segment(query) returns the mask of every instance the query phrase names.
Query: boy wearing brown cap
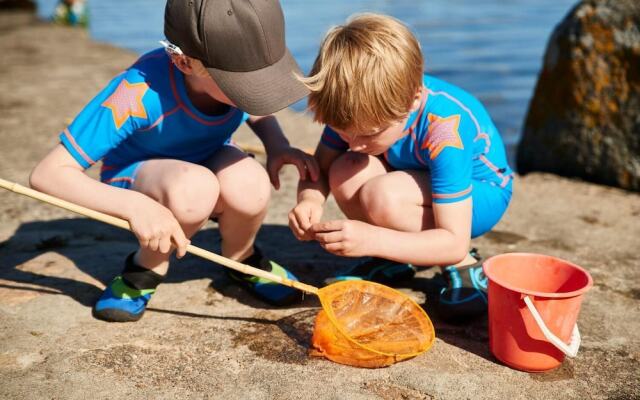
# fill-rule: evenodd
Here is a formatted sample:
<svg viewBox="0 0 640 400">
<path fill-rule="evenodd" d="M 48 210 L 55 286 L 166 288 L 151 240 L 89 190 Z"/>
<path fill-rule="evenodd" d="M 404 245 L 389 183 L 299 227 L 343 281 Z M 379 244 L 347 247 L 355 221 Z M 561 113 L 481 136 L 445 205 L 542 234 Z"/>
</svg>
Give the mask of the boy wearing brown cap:
<svg viewBox="0 0 640 400">
<path fill-rule="evenodd" d="M 123 272 L 110 283 L 93 309 L 95 317 L 109 321 L 135 321 L 141 317 L 150 298 L 167 271 L 171 252 L 176 248 L 178 258 L 184 255 L 191 236 L 211 217 L 217 218 L 222 239 L 222 255 L 294 279 L 286 269 L 265 257 L 254 246 L 255 237 L 265 215 L 270 193 L 269 179 L 278 189 L 278 171 L 285 164 L 295 164 L 303 179 L 316 179 L 318 171 L 314 160 L 303 152 L 290 146 L 272 114 L 305 96 L 308 90 L 294 77 L 300 70 L 285 45 L 283 13 L 277 0 L 168 0 L 165 11 L 165 47 L 146 54 L 108 84 L 60 135 L 60 142 L 35 168 L 29 181 L 33 187 L 79 204 L 128 220 L 141 248 L 127 257 Z M 258 163 L 231 144 L 230 136 L 245 120 L 263 142 L 268 156 L 266 172 Z M 296 293 L 293 289 L 235 273 L 231 276 L 262 299 L 275 304 L 283 304 L 295 300 Z M 88 177 L 83 171 L 99 160 L 103 162 L 99 182 Z"/>
</svg>

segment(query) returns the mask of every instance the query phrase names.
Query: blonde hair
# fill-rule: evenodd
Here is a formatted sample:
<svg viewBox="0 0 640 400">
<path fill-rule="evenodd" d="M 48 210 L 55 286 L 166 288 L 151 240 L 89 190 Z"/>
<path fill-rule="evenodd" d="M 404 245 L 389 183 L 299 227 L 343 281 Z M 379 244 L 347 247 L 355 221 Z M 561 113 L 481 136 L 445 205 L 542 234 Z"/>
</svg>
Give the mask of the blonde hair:
<svg viewBox="0 0 640 400">
<path fill-rule="evenodd" d="M 423 58 L 418 41 L 404 24 L 389 16 L 368 13 L 350 17 L 345 25 L 332 28 L 325 37 L 309 77 L 301 79 L 311 92 L 309 96 L 309 107 L 314 114 L 314 120 L 339 129 L 349 128 L 359 132 L 374 128 L 380 128 L 389 123 L 400 120 L 409 112 L 415 93 L 422 86 Z"/>
</svg>

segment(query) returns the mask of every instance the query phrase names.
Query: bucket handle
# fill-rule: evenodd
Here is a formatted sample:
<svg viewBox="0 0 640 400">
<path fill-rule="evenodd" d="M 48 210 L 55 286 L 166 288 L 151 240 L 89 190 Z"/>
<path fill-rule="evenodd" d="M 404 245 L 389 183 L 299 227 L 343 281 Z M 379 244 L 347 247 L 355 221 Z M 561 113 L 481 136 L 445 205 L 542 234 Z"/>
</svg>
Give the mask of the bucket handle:
<svg viewBox="0 0 640 400">
<path fill-rule="evenodd" d="M 533 302 L 529 296 L 524 296 L 523 299 L 529 310 L 533 316 L 538 326 L 547 340 L 567 356 L 572 358 L 576 356 L 581 342 L 581 337 L 578 328 L 577 323 L 574 325 L 569 344 L 567 344 L 551 332 L 543 320 L 533 303 Z"/>
</svg>

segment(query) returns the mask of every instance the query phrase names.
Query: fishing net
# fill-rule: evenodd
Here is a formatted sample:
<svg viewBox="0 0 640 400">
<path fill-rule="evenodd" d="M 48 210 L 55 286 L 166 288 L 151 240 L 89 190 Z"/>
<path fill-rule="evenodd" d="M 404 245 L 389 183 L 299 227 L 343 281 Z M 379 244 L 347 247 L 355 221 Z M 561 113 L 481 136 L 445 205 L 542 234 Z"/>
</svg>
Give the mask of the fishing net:
<svg viewBox="0 0 640 400">
<path fill-rule="evenodd" d="M 335 362 L 358 367 L 375 368 L 387 366 L 406 359 L 411 358 L 428 350 L 436 339 L 433 326 L 425 311 L 407 296 L 386 286 L 366 281 L 343 281 L 321 288 L 318 293 L 323 308 L 316 318 L 312 342 L 311 355 L 327 358 Z"/>
</svg>

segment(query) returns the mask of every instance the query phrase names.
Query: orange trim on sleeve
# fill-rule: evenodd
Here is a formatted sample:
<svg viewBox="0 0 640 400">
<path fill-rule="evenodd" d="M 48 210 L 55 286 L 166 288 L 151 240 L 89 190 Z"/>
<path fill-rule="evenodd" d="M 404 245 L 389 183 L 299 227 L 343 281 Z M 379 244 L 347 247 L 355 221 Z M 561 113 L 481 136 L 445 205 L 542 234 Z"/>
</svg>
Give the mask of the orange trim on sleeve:
<svg viewBox="0 0 640 400">
<path fill-rule="evenodd" d="M 500 170 L 483 155 L 480 155 L 479 158 L 482 162 L 498 176 L 502 181 L 500 185 L 500 187 L 505 188 L 512 176 L 512 174 L 507 175 L 505 176 L 502 172 L 501 174 Z"/>
<path fill-rule="evenodd" d="M 440 194 L 432 193 L 432 197 L 438 199 L 450 199 L 464 196 L 468 194 L 472 191 L 472 186 L 469 186 L 468 188 L 462 191 L 456 193 L 448 194 Z"/>
<path fill-rule="evenodd" d="M 96 162 L 87 155 L 77 143 L 73 137 L 68 129 L 69 128 L 65 128 L 64 132 L 63 132 L 65 136 L 69 141 L 74 148 L 78 153 L 85 161 L 91 165 L 94 165 Z"/>
<path fill-rule="evenodd" d="M 486 146 L 485 144 L 484 152 L 485 154 L 489 153 L 491 142 L 489 137 L 487 133 L 478 133 L 476 137 L 474 138 L 474 142 L 475 142 L 481 139 L 485 140 Z"/>
<path fill-rule="evenodd" d="M 109 179 L 103 181 L 103 183 L 109 183 L 121 181 L 126 181 L 130 183 L 132 183 L 136 180 L 134 178 L 128 177 L 117 177 Z"/>
</svg>

